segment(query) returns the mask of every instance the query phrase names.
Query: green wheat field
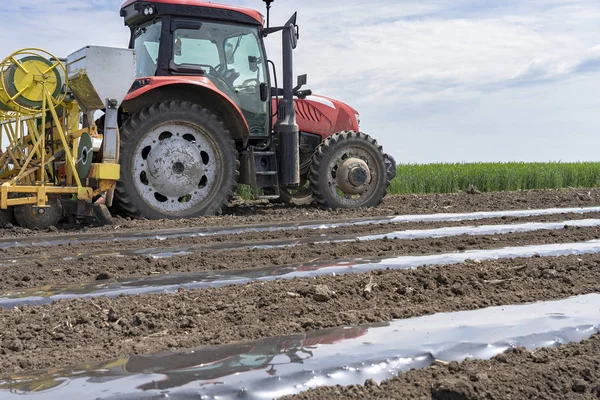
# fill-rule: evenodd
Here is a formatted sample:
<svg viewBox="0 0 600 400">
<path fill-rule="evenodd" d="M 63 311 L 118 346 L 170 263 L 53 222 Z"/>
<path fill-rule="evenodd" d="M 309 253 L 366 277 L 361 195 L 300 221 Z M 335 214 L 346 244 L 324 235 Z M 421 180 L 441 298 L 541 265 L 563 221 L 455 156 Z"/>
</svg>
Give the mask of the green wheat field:
<svg viewBox="0 0 600 400">
<path fill-rule="evenodd" d="M 472 185 L 480 192 L 505 191 L 513 191 L 534 189 L 587 188 L 600 187 L 600 162 L 581 162 L 573 163 L 551 162 L 538 163 L 510 162 L 508 163 L 445 163 L 423 164 L 406 164 L 397 166 L 397 175 L 388 189 L 388 194 L 402 194 L 453 193 L 466 190 Z M 248 200 L 253 198 L 251 187 L 245 185 L 239 185 L 235 193 L 239 198 Z"/>
<path fill-rule="evenodd" d="M 503 191 L 512 191 L 532 189 L 573 188 L 590 188 L 600 186 L 600 162 L 588 162 L 566 163 L 557 162 L 539 163 L 509 162 L 511 163 L 447 163 L 425 164 L 408 164 L 398 166 L 396 178 L 392 181 L 388 193 L 395 194 L 451 193 L 468 189 L 471 184 L 480 192 Z"/>
</svg>

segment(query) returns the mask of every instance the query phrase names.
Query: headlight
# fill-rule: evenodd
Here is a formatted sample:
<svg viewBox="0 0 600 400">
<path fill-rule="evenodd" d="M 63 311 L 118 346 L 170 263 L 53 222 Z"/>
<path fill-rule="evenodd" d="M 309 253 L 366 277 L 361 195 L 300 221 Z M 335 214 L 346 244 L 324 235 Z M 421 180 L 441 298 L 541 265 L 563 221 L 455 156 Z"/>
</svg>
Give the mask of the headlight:
<svg viewBox="0 0 600 400">
<path fill-rule="evenodd" d="M 355 114 L 356 119 L 358 127 L 360 127 L 360 116 L 359 114 Z"/>
<path fill-rule="evenodd" d="M 149 6 L 144 9 L 144 13 L 146 16 L 154 14 L 154 10 L 152 6 Z"/>
</svg>

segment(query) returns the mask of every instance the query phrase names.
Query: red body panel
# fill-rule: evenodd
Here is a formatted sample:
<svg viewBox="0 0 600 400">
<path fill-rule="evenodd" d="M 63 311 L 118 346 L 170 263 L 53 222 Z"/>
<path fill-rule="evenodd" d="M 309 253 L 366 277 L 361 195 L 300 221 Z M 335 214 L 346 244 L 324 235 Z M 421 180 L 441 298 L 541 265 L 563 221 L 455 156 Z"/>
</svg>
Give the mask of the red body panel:
<svg viewBox="0 0 600 400">
<path fill-rule="evenodd" d="M 348 105 L 340 101 L 322 96 L 313 95 L 303 99 L 295 98 L 296 116 L 300 131 L 319 135 L 324 139 L 335 133 L 346 130 L 359 131 L 358 122 L 356 116 L 358 112 Z M 126 102 L 155 89 L 168 85 L 185 84 L 204 87 L 215 92 L 228 101 L 240 115 L 243 115 L 239 107 L 227 96 L 216 87 L 209 78 L 201 76 L 159 76 L 145 79 L 151 81 L 135 91 L 128 93 L 124 100 Z M 276 99 L 273 98 L 273 110 L 277 110 Z M 273 124 L 277 121 L 277 116 L 273 116 Z"/>
<path fill-rule="evenodd" d="M 259 24 L 264 25 L 264 20 L 262 14 L 258 11 L 246 8 L 214 3 L 200 0 L 145 0 L 150 1 L 155 3 L 170 4 L 188 6 L 194 6 L 211 8 L 215 8 L 227 10 L 236 11 L 244 14 L 256 20 Z M 121 9 L 130 5 L 134 3 L 139 0 L 127 0 L 121 7 Z"/>
<path fill-rule="evenodd" d="M 243 116 L 242 112 L 235 102 L 234 102 L 214 85 L 210 79 L 202 76 L 156 76 L 158 77 L 146 78 L 142 78 L 142 80 L 149 80 L 149 83 L 134 91 L 127 94 L 124 100 L 124 102 L 131 100 L 152 90 L 165 86 L 179 84 L 185 84 L 203 87 L 215 92 L 229 102 L 241 116 Z M 247 122 L 245 127 L 248 129 Z"/>
<path fill-rule="evenodd" d="M 359 113 L 354 109 L 343 102 L 322 96 L 313 95 L 303 99 L 295 98 L 296 118 L 300 131 L 319 135 L 324 139 L 337 132 L 348 130 L 352 130 L 357 131 L 359 128 L 356 116 Z M 276 110 L 276 99 L 273 99 L 273 110 Z M 273 125 L 277 118 L 276 115 L 273 120 Z"/>
</svg>

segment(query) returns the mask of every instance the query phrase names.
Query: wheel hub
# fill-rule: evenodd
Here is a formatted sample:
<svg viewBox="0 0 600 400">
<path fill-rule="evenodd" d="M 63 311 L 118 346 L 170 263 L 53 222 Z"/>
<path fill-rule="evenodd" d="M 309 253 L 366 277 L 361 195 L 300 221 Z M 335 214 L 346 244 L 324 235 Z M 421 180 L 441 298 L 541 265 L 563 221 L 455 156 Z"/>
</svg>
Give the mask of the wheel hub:
<svg viewBox="0 0 600 400">
<path fill-rule="evenodd" d="M 337 172 L 336 179 L 338 187 L 346 194 L 357 195 L 365 192 L 371 180 L 371 173 L 367 164 L 364 160 L 357 158 L 348 158 L 342 163 Z"/>
<path fill-rule="evenodd" d="M 219 169 L 222 168 L 217 146 L 201 128 L 187 123 L 174 123 L 170 124 L 159 125 L 145 134 L 136 147 L 132 175 L 137 190 L 139 194 L 149 206 L 165 214 L 176 215 L 189 212 L 200 207 L 218 187 L 216 187 Z"/>
<path fill-rule="evenodd" d="M 171 139 L 161 141 L 155 146 L 147 157 L 148 169 L 148 180 L 152 188 L 158 192 L 163 193 L 167 193 L 171 196 L 183 196 L 191 192 L 196 189 L 205 172 L 203 166 L 201 153 L 197 146 L 190 142 L 182 138 L 169 138 Z"/>
</svg>

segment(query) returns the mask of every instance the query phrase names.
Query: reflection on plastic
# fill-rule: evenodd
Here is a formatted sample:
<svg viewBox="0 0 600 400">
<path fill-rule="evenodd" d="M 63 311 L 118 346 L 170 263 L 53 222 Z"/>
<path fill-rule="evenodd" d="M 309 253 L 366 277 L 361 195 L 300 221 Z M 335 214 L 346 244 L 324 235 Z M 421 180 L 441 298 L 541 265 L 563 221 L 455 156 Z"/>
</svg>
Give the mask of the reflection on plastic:
<svg viewBox="0 0 600 400">
<path fill-rule="evenodd" d="M 163 240 L 171 238 L 186 237 L 195 237 L 237 234 L 259 232 L 271 232 L 293 230 L 313 230 L 330 229 L 351 226 L 378 225 L 397 223 L 422 222 L 446 222 L 487 219 L 505 217 L 522 217 L 564 214 L 582 214 L 600 212 L 600 207 L 587 207 L 585 208 L 557 208 L 533 210 L 514 210 L 466 213 L 447 213 L 366 218 L 339 220 L 334 223 L 330 221 L 290 222 L 275 224 L 249 225 L 224 228 L 205 228 L 199 227 L 143 231 L 139 231 L 61 235 L 39 237 L 11 238 L 0 239 L 0 248 L 4 248 L 28 246 L 46 246 L 70 243 L 85 243 L 109 241 L 119 241 L 153 239 Z"/>
<path fill-rule="evenodd" d="M 568 255 L 600 253 L 600 239 L 586 242 L 510 247 L 497 249 L 475 250 L 453 253 L 356 260 L 278 266 L 241 270 L 219 271 L 210 271 L 191 273 L 179 273 L 140 278 L 121 279 L 104 283 L 99 282 L 50 286 L 39 288 L 0 291 L 0 307 L 8 308 L 30 304 L 46 304 L 56 300 L 78 298 L 89 298 L 103 296 L 113 297 L 148 293 L 175 292 L 180 289 L 195 289 L 236 284 L 244 284 L 254 280 L 263 281 L 281 279 L 304 278 L 332 274 L 359 273 L 375 270 L 392 269 L 410 269 L 428 265 L 457 264 L 470 259 L 482 260 L 542 256 L 564 256 Z"/>
<path fill-rule="evenodd" d="M 531 349 L 586 339 L 598 331 L 600 324 L 600 295 L 592 294 L 558 301 L 515 306 L 505 306 L 466 312 L 448 313 L 357 327 L 345 327 L 265 339 L 249 343 L 204 347 L 186 351 L 127 357 L 70 368 L 58 368 L 29 375 L 15 375 L 0 381 L 0 395 L 2 399 L 24 398 L 42 395 L 44 399 L 88 398 L 101 399 L 156 399 L 160 398 L 191 399 L 237 398 L 241 395 L 249 399 L 270 399 L 319 386 L 359 384 L 370 378 L 381 381 L 411 368 L 421 368 L 431 365 L 435 360 L 460 361 L 468 357 L 486 359 L 515 346 L 524 346 Z"/>
<path fill-rule="evenodd" d="M 148 248 L 107 252 L 101 251 L 86 253 L 79 253 L 75 256 L 48 257 L 37 255 L 12 258 L 4 257 L 0 263 L 0 266 L 15 264 L 21 261 L 50 261 L 80 259 L 95 257 L 118 256 L 147 256 L 157 259 L 161 259 L 191 254 L 197 251 L 247 249 L 253 248 L 260 249 L 268 249 L 301 246 L 311 244 L 327 244 L 360 241 L 370 241 L 386 239 L 400 239 L 404 240 L 428 238 L 436 238 L 466 235 L 478 236 L 487 235 L 532 232 L 543 230 L 558 230 L 567 227 L 595 227 L 600 226 L 600 219 L 585 219 L 556 222 L 536 222 L 515 224 L 445 227 L 441 228 L 395 231 L 374 235 L 357 236 L 353 235 L 334 235 L 285 240 L 253 242 L 199 244 L 173 247 Z"/>
</svg>

